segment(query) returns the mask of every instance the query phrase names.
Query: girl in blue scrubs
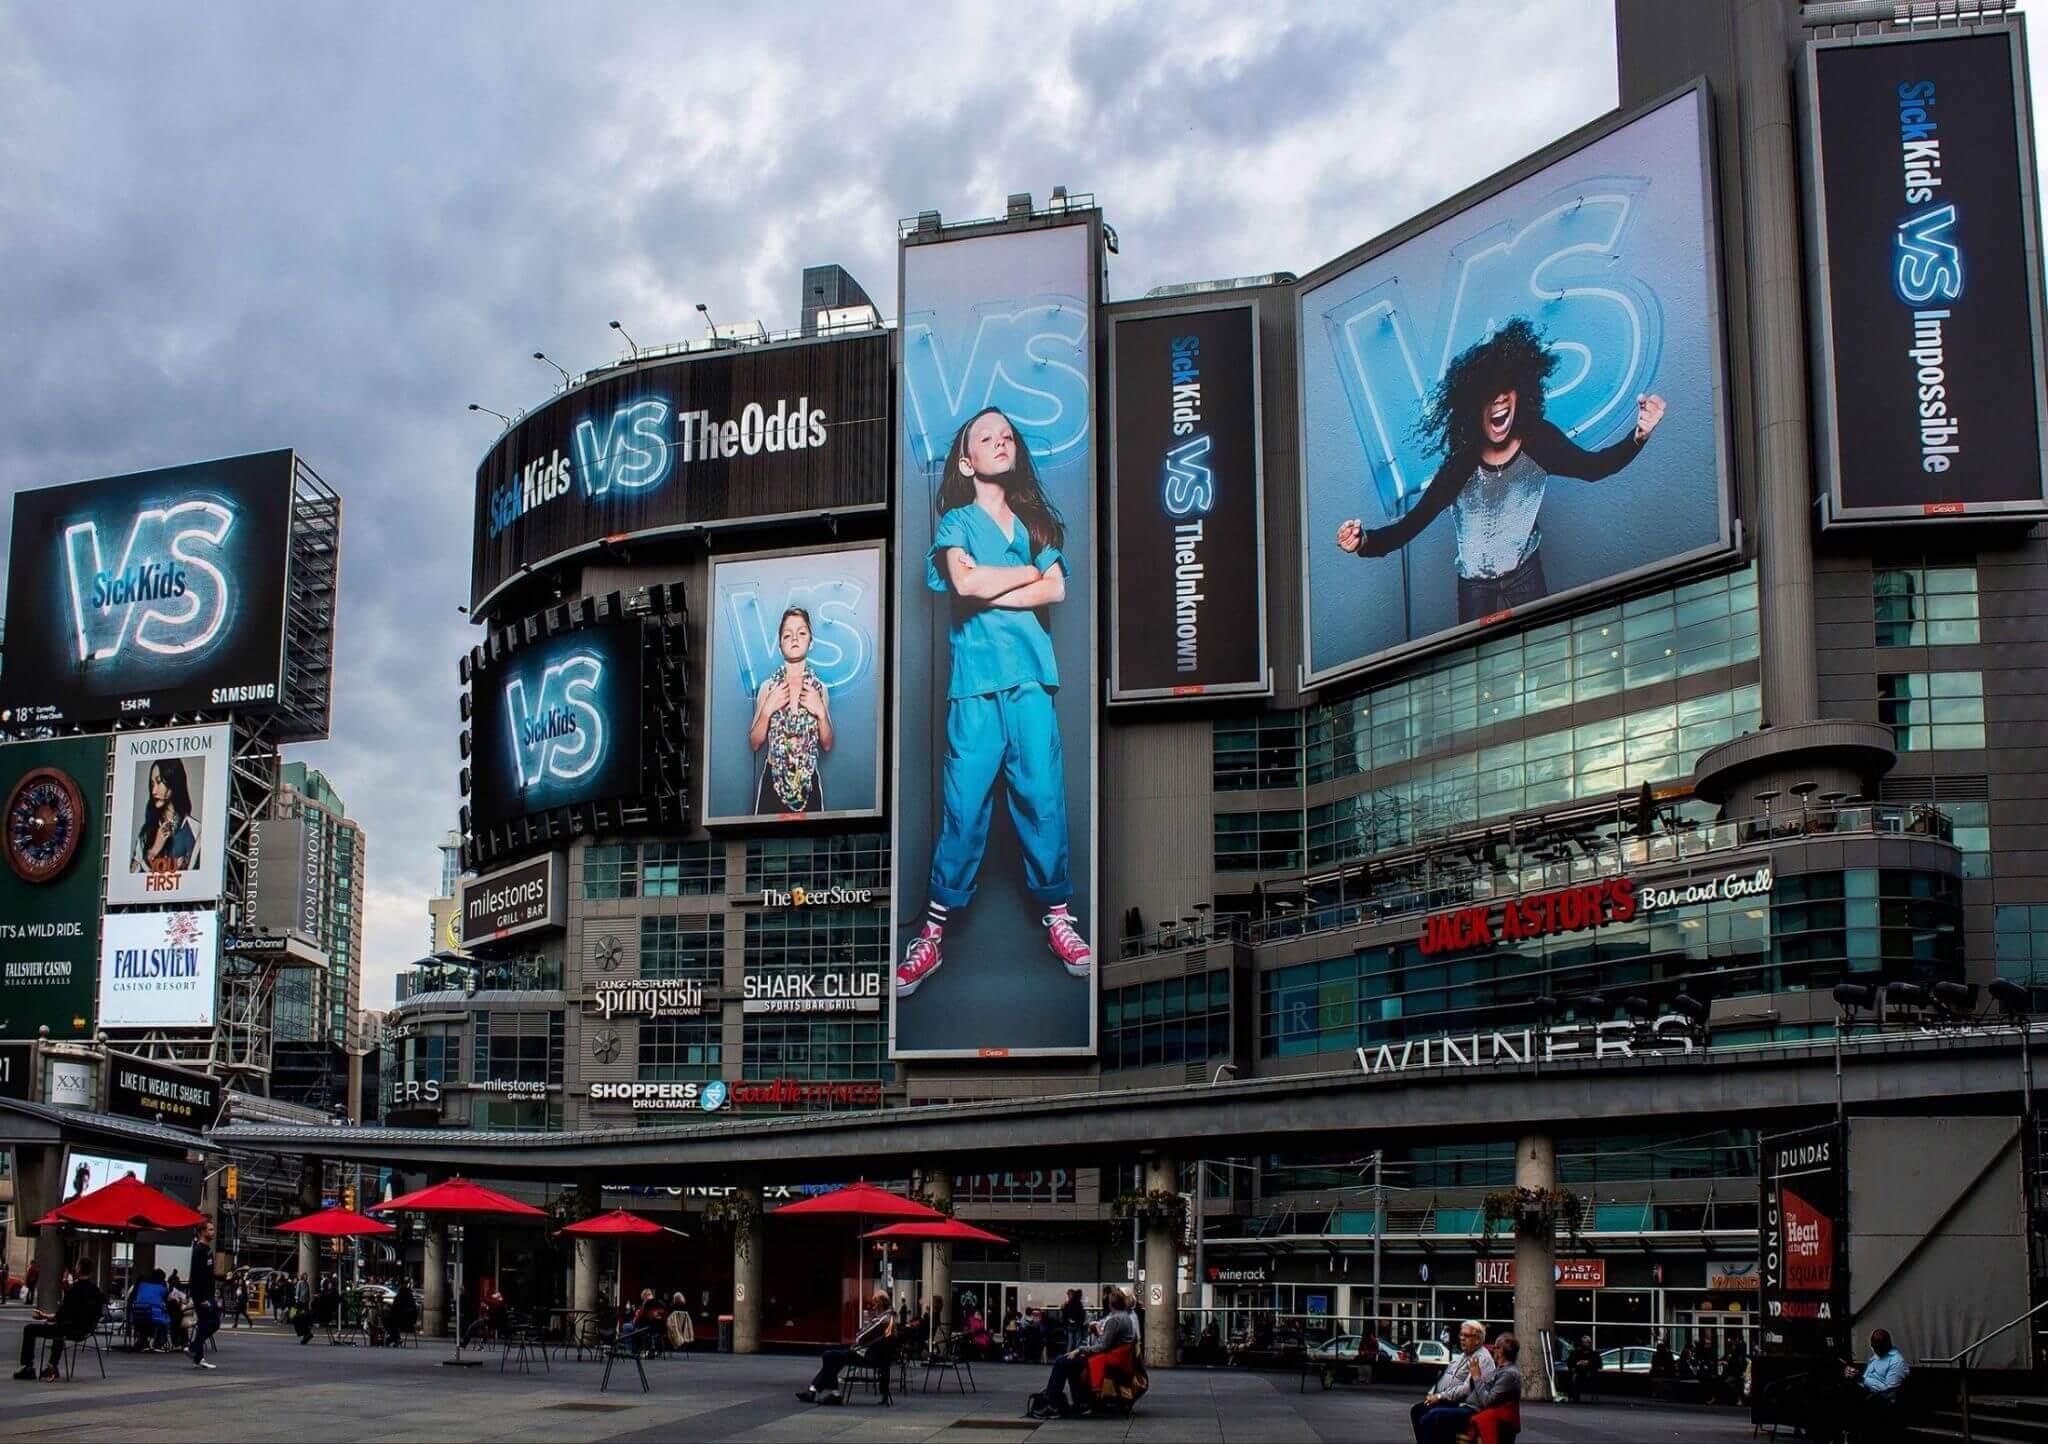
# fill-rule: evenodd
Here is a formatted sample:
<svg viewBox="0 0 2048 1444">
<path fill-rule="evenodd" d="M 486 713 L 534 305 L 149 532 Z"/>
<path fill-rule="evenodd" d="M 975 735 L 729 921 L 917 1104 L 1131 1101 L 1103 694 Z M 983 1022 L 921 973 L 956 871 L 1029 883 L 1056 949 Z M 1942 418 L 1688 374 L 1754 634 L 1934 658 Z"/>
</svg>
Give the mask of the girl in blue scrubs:
<svg viewBox="0 0 2048 1444">
<path fill-rule="evenodd" d="M 896 971 L 896 994 L 907 997 L 939 967 L 948 913 L 971 902 L 987 841 L 996 784 L 1003 783 L 1023 855 L 1027 887 L 1048 910 L 1042 918 L 1048 949 L 1072 977 L 1087 978 L 1093 957 L 1068 909 L 1073 894 L 1062 748 L 1053 702 L 1059 679 L 1047 622 L 1047 610 L 1064 600 L 1069 566 L 1062 552 L 1065 524 L 1040 487 L 1030 453 L 1003 412 L 990 407 L 965 423 L 947 452 L 936 501 L 937 523 L 927 561 L 927 585 L 952 597 L 943 821 L 931 865 L 929 914 Z"/>
</svg>

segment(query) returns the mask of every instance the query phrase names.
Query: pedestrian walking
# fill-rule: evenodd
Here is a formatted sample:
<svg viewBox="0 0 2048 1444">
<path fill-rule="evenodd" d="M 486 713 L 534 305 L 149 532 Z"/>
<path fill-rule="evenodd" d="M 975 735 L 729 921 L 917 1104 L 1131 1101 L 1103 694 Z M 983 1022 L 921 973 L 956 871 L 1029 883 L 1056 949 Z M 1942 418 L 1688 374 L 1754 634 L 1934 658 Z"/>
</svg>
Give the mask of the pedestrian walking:
<svg viewBox="0 0 2048 1444">
<path fill-rule="evenodd" d="M 214 1267 L 214 1225 L 209 1221 L 201 1225 L 191 1249 L 189 1292 L 197 1314 L 197 1321 L 192 1333 L 189 1350 L 194 1366 L 212 1371 L 216 1366 L 204 1358 L 206 1343 L 220 1328 L 221 1313 Z"/>
</svg>

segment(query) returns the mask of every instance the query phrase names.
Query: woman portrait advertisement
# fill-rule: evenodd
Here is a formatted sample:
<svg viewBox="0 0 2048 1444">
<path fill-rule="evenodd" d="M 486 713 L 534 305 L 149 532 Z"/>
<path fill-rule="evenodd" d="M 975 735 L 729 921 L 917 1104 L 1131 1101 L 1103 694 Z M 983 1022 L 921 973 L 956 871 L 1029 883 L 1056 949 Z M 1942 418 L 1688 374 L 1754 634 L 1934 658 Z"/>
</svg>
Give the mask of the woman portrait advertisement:
<svg viewBox="0 0 2048 1444">
<path fill-rule="evenodd" d="M 197 867 L 201 859 L 200 821 L 194 816 L 193 801 L 184 760 L 169 756 L 148 763 L 147 796 L 142 822 L 137 832 L 131 870 L 137 873 L 158 873 L 184 871 Z"/>
<path fill-rule="evenodd" d="M 1382 558 L 1399 551 L 1446 511 L 1452 511 L 1456 537 L 1455 566 L 1459 623 L 1471 623 L 1535 603 L 1550 593 L 1542 568 L 1540 514 L 1551 477 L 1600 482 L 1616 475 L 1637 458 L 1664 417 L 1667 403 L 1658 395 L 1637 396 L 1633 432 L 1597 452 L 1581 448 L 1545 417 L 1545 390 L 1559 359 L 1532 322 L 1517 316 L 1455 357 L 1430 395 L 1417 429 L 1443 460 L 1411 509 L 1385 527 L 1366 529 L 1356 517 L 1341 522 L 1334 538 L 1339 549 L 1362 558 Z"/>
<path fill-rule="evenodd" d="M 948 917 L 972 903 L 988 839 L 996 790 L 1002 788 L 1017 835 L 1026 889 L 1043 911 L 1038 921 L 1050 959 L 1076 980 L 1090 977 L 1092 953 L 1068 907 L 1074 896 L 1063 750 L 1053 695 L 1061 684 L 1050 630 L 1067 593 L 1066 524 L 1043 490 L 1029 449 L 1004 411 L 990 406 L 966 420 L 945 453 L 934 502 L 936 522 L 926 561 L 926 586 L 950 599 L 942 817 L 930 867 L 927 914 L 896 970 L 895 994 L 908 998 L 941 966 Z"/>
<path fill-rule="evenodd" d="M 825 810 L 822 770 L 823 754 L 831 752 L 835 741 L 829 690 L 808 659 L 815 638 L 810 613 L 804 607 L 790 606 L 780 616 L 777 641 L 782 663 L 762 684 L 756 697 L 748 738 L 759 764 L 754 810 L 758 814 L 806 814 Z"/>
</svg>

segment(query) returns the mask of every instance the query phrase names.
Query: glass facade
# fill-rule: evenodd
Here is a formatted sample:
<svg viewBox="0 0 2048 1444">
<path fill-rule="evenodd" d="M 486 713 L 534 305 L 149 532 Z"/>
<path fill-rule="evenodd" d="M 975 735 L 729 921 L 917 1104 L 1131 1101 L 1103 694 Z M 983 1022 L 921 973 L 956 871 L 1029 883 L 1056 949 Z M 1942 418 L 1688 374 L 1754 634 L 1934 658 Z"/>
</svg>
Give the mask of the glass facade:
<svg viewBox="0 0 2048 1444">
<path fill-rule="evenodd" d="M 640 918 L 640 977 L 650 979 L 693 979 L 716 984 L 722 976 L 724 964 L 724 917 L 715 915 L 649 915 Z"/>
<path fill-rule="evenodd" d="M 630 844 L 588 847 L 581 854 L 581 889 L 584 900 L 615 900 L 635 898 L 639 895 L 640 870 L 639 847 Z"/>
<path fill-rule="evenodd" d="M 769 889 L 786 892 L 795 887 L 816 888 L 834 886 L 878 890 L 889 886 L 888 837 L 880 832 L 810 837 L 778 837 L 753 840 L 746 843 L 745 892 Z"/>
<path fill-rule="evenodd" d="M 1916 567 L 1875 570 L 1872 575 L 1876 646 L 1883 647 L 1972 644 L 1980 641 L 1978 583 L 1976 566 Z"/>
<path fill-rule="evenodd" d="M 2037 988 L 2048 987 L 2048 906 L 2036 905 L 1996 906 L 1994 914 L 1996 963 L 1999 976 Z"/>
<path fill-rule="evenodd" d="M 1175 1065 L 1229 1057 L 1231 1050 L 1230 1023 L 1231 974 L 1225 970 L 1183 978 L 1169 978 L 1121 988 L 1105 988 L 1102 994 L 1101 1063 L 1105 1070 Z"/>
<path fill-rule="evenodd" d="M 641 895 L 648 897 L 711 896 L 724 894 L 726 874 L 724 845 L 717 841 L 648 843 L 642 848 L 640 874 Z"/>
<path fill-rule="evenodd" d="M 887 1059 L 886 1025 L 881 1017 L 848 1019 L 842 1016 L 777 1015 L 745 1020 L 742 1037 L 742 1078 L 749 1080 L 788 1078 L 806 1082 L 888 1080 L 895 1074 Z"/>
<path fill-rule="evenodd" d="M 806 907 L 748 913 L 745 919 L 745 954 L 748 970 L 793 969 L 843 969 L 879 966 L 888 960 L 888 914 L 883 908 L 824 908 Z"/>
<path fill-rule="evenodd" d="M 1637 993 L 1662 1004 L 1682 990 L 1702 999 L 1824 989 L 1846 980 L 1927 982 L 1963 976 L 1960 884 L 1952 877 L 1901 870 L 1853 869 L 1779 877 L 1770 899 L 1746 898 L 1665 909 L 1585 933 L 1530 940 L 1483 953 L 1422 956 L 1419 940 L 1362 949 L 1346 956 L 1274 970 L 1261 977 L 1260 1055 L 1280 1057 L 1347 1051 L 1358 1046 L 1532 1023 L 1534 999 Z M 1716 1042 L 1762 1041 L 1748 1036 L 1716 1034 Z"/>
<path fill-rule="evenodd" d="M 1978 671 L 1884 673 L 1876 677 L 1879 721 L 1892 732 L 1895 747 L 1901 752 L 1985 748 L 1986 740 L 1982 673 Z"/>
<path fill-rule="evenodd" d="M 564 1015 L 559 1009 L 546 1012 L 478 1012 L 473 1015 L 473 1082 L 515 1082 L 557 1085 L 563 1083 Z"/>
<path fill-rule="evenodd" d="M 720 1077 L 722 1054 L 722 1028 L 717 1014 L 706 1017 L 644 1020 L 639 1024 L 636 1078 L 643 1082 L 708 1080 Z"/>
</svg>

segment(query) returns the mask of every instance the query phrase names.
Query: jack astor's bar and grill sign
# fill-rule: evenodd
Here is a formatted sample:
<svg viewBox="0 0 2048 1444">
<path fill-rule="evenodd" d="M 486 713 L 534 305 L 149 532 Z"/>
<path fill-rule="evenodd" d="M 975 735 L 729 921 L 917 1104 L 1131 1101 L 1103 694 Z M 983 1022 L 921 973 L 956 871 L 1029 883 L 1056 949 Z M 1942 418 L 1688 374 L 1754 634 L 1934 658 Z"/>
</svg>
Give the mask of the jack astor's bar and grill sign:
<svg viewBox="0 0 2048 1444">
<path fill-rule="evenodd" d="M 1730 873 L 1709 879 L 1661 886 L 1641 884 L 1626 876 L 1494 902 L 1481 903 L 1432 914 L 1426 918 L 1419 949 L 1426 956 L 1576 932 L 1633 920 L 1640 912 L 1769 894 L 1774 882 L 1772 867 L 1765 865 L 1751 871 Z"/>
</svg>

